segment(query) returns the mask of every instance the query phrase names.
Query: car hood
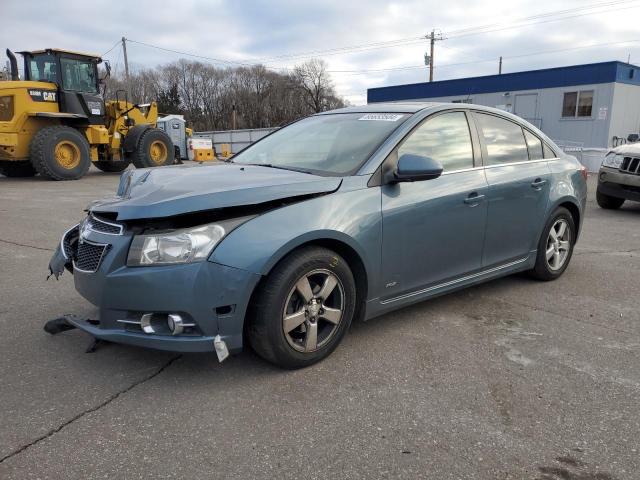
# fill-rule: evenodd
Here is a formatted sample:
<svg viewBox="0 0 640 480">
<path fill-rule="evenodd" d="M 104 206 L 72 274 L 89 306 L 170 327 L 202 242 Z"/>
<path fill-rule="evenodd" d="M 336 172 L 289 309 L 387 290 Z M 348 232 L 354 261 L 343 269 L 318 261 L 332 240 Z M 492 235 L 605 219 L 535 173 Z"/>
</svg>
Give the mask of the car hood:
<svg viewBox="0 0 640 480">
<path fill-rule="evenodd" d="M 117 196 L 96 201 L 89 206 L 88 210 L 95 213 L 116 213 L 118 220 L 123 220 L 168 217 L 187 213 L 248 205 L 254 205 L 272 201 L 316 194 L 330 193 L 338 189 L 343 179 L 336 177 L 323 177 L 315 175 L 267 167 L 227 163 L 208 165 L 183 165 L 150 169 L 130 170 L 122 174 Z"/>
<path fill-rule="evenodd" d="M 616 152 L 614 153 L 629 156 L 640 157 L 640 142 L 634 143 L 621 145 L 612 149 L 611 151 Z"/>
</svg>

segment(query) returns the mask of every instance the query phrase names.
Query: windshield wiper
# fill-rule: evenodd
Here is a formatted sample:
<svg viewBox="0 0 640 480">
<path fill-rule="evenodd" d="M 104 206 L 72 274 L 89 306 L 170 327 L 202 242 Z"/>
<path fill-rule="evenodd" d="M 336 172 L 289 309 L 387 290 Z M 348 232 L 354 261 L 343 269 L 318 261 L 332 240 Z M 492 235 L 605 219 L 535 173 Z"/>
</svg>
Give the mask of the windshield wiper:
<svg viewBox="0 0 640 480">
<path fill-rule="evenodd" d="M 292 171 L 309 174 L 313 174 L 311 171 L 297 168 L 293 167 L 286 167 L 272 164 L 268 163 L 248 163 L 244 165 L 260 166 L 270 168 L 285 170 Z"/>
</svg>

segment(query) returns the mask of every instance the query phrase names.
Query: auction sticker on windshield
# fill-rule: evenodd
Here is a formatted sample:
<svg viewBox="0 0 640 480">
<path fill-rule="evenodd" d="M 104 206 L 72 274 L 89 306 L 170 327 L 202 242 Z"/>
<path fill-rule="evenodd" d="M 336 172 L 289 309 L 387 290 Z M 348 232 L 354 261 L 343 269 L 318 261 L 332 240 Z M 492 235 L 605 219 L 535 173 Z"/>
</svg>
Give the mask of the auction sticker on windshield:
<svg viewBox="0 0 640 480">
<path fill-rule="evenodd" d="M 367 114 L 359 118 L 358 120 L 373 121 L 385 121 L 394 122 L 402 118 L 405 115 L 399 114 L 393 114 L 375 113 L 373 114 Z"/>
</svg>

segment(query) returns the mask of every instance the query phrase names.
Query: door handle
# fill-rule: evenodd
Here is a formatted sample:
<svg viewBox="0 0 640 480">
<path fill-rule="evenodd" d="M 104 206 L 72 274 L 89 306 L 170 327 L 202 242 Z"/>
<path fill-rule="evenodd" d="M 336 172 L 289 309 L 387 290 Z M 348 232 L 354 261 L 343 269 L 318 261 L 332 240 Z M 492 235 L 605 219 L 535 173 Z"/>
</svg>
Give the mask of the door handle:
<svg viewBox="0 0 640 480">
<path fill-rule="evenodd" d="M 478 205 L 485 197 L 485 195 L 483 194 L 478 194 L 474 192 L 464 199 L 464 203 L 469 205 L 474 206 Z"/>
<path fill-rule="evenodd" d="M 531 183 L 531 187 L 535 189 L 536 190 L 541 190 L 541 189 L 547 182 L 547 181 L 543 179 L 537 178 Z"/>
</svg>

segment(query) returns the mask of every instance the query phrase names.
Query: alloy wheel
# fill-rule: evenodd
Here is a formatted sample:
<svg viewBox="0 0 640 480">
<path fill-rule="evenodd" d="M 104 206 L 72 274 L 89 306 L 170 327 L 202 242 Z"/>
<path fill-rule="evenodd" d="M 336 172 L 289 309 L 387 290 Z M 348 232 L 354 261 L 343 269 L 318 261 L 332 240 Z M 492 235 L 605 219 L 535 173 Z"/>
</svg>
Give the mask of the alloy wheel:
<svg viewBox="0 0 640 480">
<path fill-rule="evenodd" d="M 283 332 L 289 345 L 297 351 L 307 353 L 315 351 L 321 348 L 332 338 L 344 316 L 345 300 L 344 289 L 338 277 L 329 270 L 319 269 L 305 274 L 299 279 L 291 290 L 286 300 L 282 317 Z"/>
<path fill-rule="evenodd" d="M 546 247 L 546 259 L 548 267 L 553 271 L 560 270 L 565 264 L 569 254 L 571 238 L 571 230 L 567 221 L 560 217 L 552 226 L 549 232 Z"/>
</svg>

